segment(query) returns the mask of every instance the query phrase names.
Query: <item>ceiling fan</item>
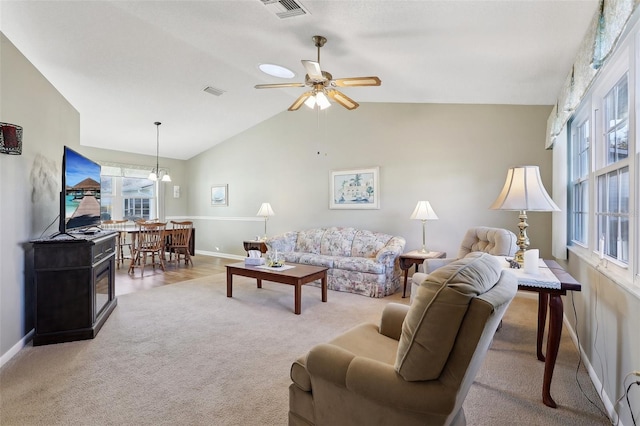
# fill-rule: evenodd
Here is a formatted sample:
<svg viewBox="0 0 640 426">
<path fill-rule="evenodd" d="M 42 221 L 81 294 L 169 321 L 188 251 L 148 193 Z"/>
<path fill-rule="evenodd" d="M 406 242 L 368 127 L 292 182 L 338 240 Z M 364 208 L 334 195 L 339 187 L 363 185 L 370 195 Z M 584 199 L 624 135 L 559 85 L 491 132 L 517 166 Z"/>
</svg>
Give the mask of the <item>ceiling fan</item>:
<svg viewBox="0 0 640 426">
<path fill-rule="evenodd" d="M 303 87 L 308 86 L 312 89 L 304 93 L 287 109 L 290 111 L 296 111 L 304 104 L 312 108 L 317 105 L 321 110 L 331 105 L 327 96 L 336 102 L 349 110 L 357 109 L 359 104 L 341 92 L 335 89 L 335 87 L 375 86 L 381 86 L 381 81 L 377 76 L 361 77 L 355 77 L 336 79 L 328 72 L 320 70 L 320 48 L 323 47 L 327 40 L 324 36 L 317 35 L 312 37 L 313 42 L 317 48 L 317 61 L 307 60 L 301 61 L 307 72 L 304 83 L 260 84 L 254 87 L 258 89 L 273 88 L 296 87 Z"/>
</svg>

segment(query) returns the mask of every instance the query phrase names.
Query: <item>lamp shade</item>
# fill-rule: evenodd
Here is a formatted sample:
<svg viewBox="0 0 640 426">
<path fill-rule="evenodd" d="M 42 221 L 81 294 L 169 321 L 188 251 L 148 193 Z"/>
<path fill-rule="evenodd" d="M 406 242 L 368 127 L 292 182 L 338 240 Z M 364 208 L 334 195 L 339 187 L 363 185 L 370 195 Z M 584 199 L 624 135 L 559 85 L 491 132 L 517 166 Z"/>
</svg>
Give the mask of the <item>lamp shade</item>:
<svg viewBox="0 0 640 426">
<path fill-rule="evenodd" d="M 416 206 L 416 207 L 410 217 L 410 219 L 421 220 L 435 220 L 439 219 L 435 212 L 430 205 L 429 201 L 419 201 Z"/>
<path fill-rule="evenodd" d="M 262 203 L 262 204 L 259 210 L 256 215 L 257 216 L 266 217 L 270 216 L 274 216 L 274 212 L 270 205 L 270 203 Z"/>
<path fill-rule="evenodd" d="M 543 185 L 541 179 L 538 166 L 516 166 L 508 169 L 507 176 L 503 189 L 497 198 L 490 207 L 490 209 L 497 210 L 532 211 L 561 211 L 548 194 Z"/>
</svg>

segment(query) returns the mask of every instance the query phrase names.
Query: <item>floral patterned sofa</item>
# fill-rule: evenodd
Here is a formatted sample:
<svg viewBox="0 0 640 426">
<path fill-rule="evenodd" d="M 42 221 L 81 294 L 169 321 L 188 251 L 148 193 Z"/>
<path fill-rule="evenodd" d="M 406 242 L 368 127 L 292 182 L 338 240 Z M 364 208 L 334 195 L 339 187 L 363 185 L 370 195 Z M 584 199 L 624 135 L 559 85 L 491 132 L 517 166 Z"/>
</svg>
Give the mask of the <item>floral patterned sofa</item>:
<svg viewBox="0 0 640 426">
<path fill-rule="evenodd" d="M 279 255 L 284 256 L 286 262 L 325 266 L 329 268 L 327 275 L 329 289 L 354 293 L 379 298 L 392 294 L 399 288 L 401 271 L 399 267 L 398 258 L 405 248 L 405 239 L 398 236 L 347 227 L 329 227 L 287 232 L 267 239 L 265 242 L 270 252 L 277 250 Z"/>
</svg>

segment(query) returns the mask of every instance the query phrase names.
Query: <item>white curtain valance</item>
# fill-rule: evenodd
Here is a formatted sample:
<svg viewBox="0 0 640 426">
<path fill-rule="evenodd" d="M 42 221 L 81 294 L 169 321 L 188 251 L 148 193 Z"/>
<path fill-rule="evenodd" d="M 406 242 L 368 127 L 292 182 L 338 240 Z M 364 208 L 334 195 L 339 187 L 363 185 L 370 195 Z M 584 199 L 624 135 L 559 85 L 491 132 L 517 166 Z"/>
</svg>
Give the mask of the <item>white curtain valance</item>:
<svg viewBox="0 0 640 426">
<path fill-rule="evenodd" d="M 638 4 L 640 4 L 640 0 L 601 0 L 600 5 L 579 48 L 574 64 L 565 81 L 558 96 L 557 101 L 547 121 L 547 134 L 544 148 L 552 148 L 558 135 L 582 100 L 590 87 L 600 68 L 606 61 L 616 46 Z"/>
<path fill-rule="evenodd" d="M 108 162 L 98 162 L 101 166 L 101 175 L 106 176 L 114 176 L 132 178 L 142 178 L 146 179 L 154 168 L 153 166 L 124 164 Z M 165 168 L 160 168 L 161 172 L 169 173 L 169 169 Z"/>
</svg>

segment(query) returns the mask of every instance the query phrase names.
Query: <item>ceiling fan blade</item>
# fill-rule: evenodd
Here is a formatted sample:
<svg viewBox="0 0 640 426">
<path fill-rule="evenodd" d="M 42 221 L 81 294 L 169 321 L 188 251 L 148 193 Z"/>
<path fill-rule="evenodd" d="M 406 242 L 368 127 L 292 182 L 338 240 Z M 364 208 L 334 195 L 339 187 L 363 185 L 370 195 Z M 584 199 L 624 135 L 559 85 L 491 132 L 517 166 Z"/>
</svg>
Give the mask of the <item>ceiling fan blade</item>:
<svg viewBox="0 0 640 426">
<path fill-rule="evenodd" d="M 322 73 L 319 62 L 308 60 L 301 60 L 302 63 L 310 79 L 314 81 L 323 81 L 326 79 Z"/>
<path fill-rule="evenodd" d="M 278 84 L 263 84 L 255 85 L 256 90 L 257 89 L 274 88 L 297 87 L 305 87 L 305 83 L 282 83 Z"/>
<path fill-rule="evenodd" d="M 328 90 L 327 95 L 332 99 L 341 105 L 349 110 L 356 109 L 359 105 L 359 104 L 347 96 L 340 92 L 336 90 Z"/>
<path fill-rule="evenodd" d="M 296 100 L 288 109 L 290 111 L 295 111 L 299 109 L 309 97 L 313 95 L 313 91 L 309 91 L 304 93 L 299 97 Z"/>
<path fill-rule="evenodd" d="M 346 78 L 338 79 L 334 80 L 335 85 L 341 87 L 366 86 L 381 86 L 381 81 L 378 77 L 374 76 L 369 77 L 358 77 Z"/>
</svg>

